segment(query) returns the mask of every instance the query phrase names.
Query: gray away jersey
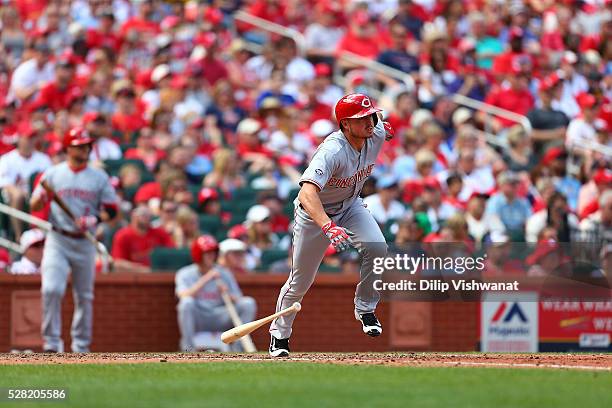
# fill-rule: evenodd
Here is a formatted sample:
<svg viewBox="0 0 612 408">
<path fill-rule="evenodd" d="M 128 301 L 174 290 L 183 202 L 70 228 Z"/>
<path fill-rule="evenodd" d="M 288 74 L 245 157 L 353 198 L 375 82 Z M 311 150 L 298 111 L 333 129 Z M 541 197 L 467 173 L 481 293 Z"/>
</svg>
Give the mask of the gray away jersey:
<svg viewBox="0 0 612 408">
<path fill-rule="evenodd" d="M 330 134 L 315 152 L 308 167 L 300 179 L 300 186 L 305 182 L 315 183 L 320 189 L 319 196 L 325 211 L 328 215 L 336 215 L 343 212 L 349 208 L 351 204 L 359 195 L 366 179 L 371 175 L 378 155 L 385 140 L 385 132 L 382 120 L 378 120 L 371 138 L 367 140 L 359 153 L 350 144 L 340 130 Z M 296 198 L 296 204 L 300 202 Z"/>
<path fill-rule="evenodd" d="M 117 199 L 115 191 L 110 182 L 107 174 L 102 170 L 88 166 L 82 170 L 74 171 L 69 167 L 66 161 L 46 169 L 40 181 L 45 180 L 49 185 L 63 200 L 77 218 L 87 215 L 92 215 L 98 217 L 102 204 L 117 204 Z M 54 201 L 50 210 L 49 221 L 60 228 L 69 231 L 77 231 L 76 225 Z M 40 194 L 43 187 L 39 184 L 33 194 Z"/>
</svg>

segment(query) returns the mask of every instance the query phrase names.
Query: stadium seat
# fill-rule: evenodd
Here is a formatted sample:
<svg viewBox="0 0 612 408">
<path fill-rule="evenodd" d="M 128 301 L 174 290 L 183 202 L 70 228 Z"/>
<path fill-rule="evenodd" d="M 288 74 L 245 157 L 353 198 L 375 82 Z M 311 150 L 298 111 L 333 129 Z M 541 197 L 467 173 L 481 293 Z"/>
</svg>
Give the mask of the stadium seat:
<svg viewBox="0 0 612 408">
<path fill-rule="evenodd" d="M 272 249 L 262 251 L 261 264 L 262 268 L 267 268 L 276 261 L 284 259 L 288 257 L 288 251 L 286 250 Z"/>
<path fill-rule="evenodd" d="M 183 267 L 192 263 L 190 251 L 188 248 L 172 248 L 158 247 L 153 250 L 150 257 L 151 263 L 151 269 L 154 271 L 175 271 Z"/>
<path fill-rule="evenodd" d="M 218 232 L 222 225 L 221 221 L 219 217 L 215 215 L 210 215 L 204 214 L 199 216 L 199 228 L 202 233 L 207 233 L 213 235 L 217 235 Z"/>
</svg>

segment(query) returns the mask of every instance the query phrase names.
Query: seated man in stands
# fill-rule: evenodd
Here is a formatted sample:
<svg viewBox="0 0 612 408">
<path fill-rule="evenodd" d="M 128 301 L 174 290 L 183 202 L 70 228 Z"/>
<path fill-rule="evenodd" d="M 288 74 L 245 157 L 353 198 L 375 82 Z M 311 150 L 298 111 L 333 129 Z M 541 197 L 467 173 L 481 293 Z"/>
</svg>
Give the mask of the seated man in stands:
<svg viewBox="0 0 612 408">
<path fill-rule="evenodd" d="M 249 270 L 245 267 L 246 263 L 245 256 L 246 258 L 247 244 L 240 240 L 229 238 L 219 243 L 219 264 L 230 271 L 234 275 L 248 274 Z"/>
<path fill-rule="evenodd" d="M 9 273 L 17 275 L 36 274 L 40 274 L 40 269 L 45 239 L 45 233 L 39 229 L 31 229 L 22 233 L 20 240 L 20 245 L 23 251 L 23 255 L 21 259 L 15 262 L 10 266 Z"/>
<path fill-rule="evenodd" d="M 194 337 L 198 332 L 205 331 L 221 332 L 234 327 L 233 323 L 222 297 L 222 293 L 228 293 L 242 322 L 245 323 L 254 320 L 256 313 L 255 299 L 243 295 L 232 273 L 224 267 L 216 264 L 219 248 L 217 242 L 212 236 L 204 235 L 195 240 L 190 250 L 194 264 L 181 268 L 177 273 L 175 279 L 175 292 L 179 300 L 177 309 L 178 313 L 178 323 L 181 334 L 181 342 L 180 347 L 182 351 L 195 351 Z M 240 342 L 231 345 L 236 350 L 240 350 Z"/>
<path fill-rule="evenodd" d="M 174 247 L 174 243 L 171 236 L 161 227 L 155 227 L 151 226 L 151 213 L 146 204 L 140 204 L 131 212 L 131 221 L 129 225 L 120 229 L 116 234 L 113 240 L 112 255 L 116 260 L 124 260 L 145 266 L 150 266 L 150 255 L 154 248 L 159 247 Z"/>
</svg>

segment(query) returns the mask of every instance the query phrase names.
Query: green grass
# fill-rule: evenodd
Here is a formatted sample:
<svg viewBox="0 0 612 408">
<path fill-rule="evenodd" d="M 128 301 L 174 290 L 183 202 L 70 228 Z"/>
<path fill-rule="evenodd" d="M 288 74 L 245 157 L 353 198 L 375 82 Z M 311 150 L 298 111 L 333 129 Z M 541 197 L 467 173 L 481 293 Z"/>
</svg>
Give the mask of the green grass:
<svg viewBox="0 0 612 408">
<path fill-rule="evenodd" d="M 0 402 L 0 407 L 148 407 L 247 407 L 268 406 L 276 408 L 313 407 L 500 407 L 576 408 L 612 406 L 612 373 L 545 369 L 441 368 L 390 367 L 374 365 L 353 366 L 290 362 L 266 362 L 252 363 L 230 362 L 209 362 L 205 363 L 163 363 L 96 365 L 24 365 L 0 366 L 0 387 L 68 387 L 70 397 L 64 402 L 48 402 L 40 404 Z"/>
</svg>

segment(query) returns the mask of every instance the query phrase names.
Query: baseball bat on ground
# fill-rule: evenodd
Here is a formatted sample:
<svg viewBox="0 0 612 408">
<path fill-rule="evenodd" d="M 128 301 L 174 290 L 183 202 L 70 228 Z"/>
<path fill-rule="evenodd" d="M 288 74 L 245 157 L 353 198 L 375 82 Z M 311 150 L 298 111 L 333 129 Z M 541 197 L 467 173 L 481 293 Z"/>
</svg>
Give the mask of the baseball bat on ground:
<svg viewBox="0 0 612 408">
<path fill-rule="evenodd" d="M 59 195 L 55 193 L 52 187 L 50 187 L 46 181 L 42 179 L 41 185 L 50 195 L 55 203 L 59 206 L 74 223 L 77 224 L 77 220 L 74 214 Z M 112 270 L 114 261 L 112 257 L 109 253 L 105 246 L 95 238 L 92 233 L 86 230 L 85 229 L 84 234 L 85 238 L 95 245 L 96 250 L 101 256 L 107 260 L 110 270 Z"/>
<path fill-rule="evenodd" d="M 260 327 L 270 322 L 279 317 L 292 313 L 299 312 L 301 309 L 301 304 L 296 302 L 291 306 L 285 309 L 264 318 L 248 323 L 246 323 L 232 329 L 226 331 L 221 335 L 221 339 L 224 343 L 229 344 L 254 331 Z"/>
<path fill-rule="evenodd" d="M 239 327 L 243 325 L 243 323 L 240 318 L 234 305 L 228 293 L 222 291 L 221 295 L 234 325 L 234 327 Z M 239 339 L 244 350 L 249 353 L 256 352 L 257 350 L 250 336 L 248 334 L 243 336 Z"/>
</svg>

